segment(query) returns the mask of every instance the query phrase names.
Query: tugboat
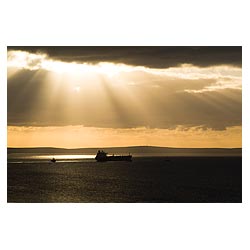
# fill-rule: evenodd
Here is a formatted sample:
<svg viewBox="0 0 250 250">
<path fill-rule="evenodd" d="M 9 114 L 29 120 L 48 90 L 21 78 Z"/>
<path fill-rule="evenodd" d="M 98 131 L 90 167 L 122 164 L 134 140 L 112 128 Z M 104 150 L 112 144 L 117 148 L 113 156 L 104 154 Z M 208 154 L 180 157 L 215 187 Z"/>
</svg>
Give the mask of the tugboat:
<svg viewBox="0 0 250 250">
<path fill-rule="evenodd" d="M 98 151 L 95 158 L 97 162 L 115 161 L 132 161 L 132 155 L 128 155 L 122 156 L 124 155 L 119 155 L 115 156 L 115 155 L 110 156 L 106 155 L 109 153 L 107 153 L 102 150 L 98 150 Z"/>
<path fill-rule="evenodd" d="M 53 157 L 50 161 L 54 163 L 56 162 L 56 159 L 54 158 Z"/>
</svg>

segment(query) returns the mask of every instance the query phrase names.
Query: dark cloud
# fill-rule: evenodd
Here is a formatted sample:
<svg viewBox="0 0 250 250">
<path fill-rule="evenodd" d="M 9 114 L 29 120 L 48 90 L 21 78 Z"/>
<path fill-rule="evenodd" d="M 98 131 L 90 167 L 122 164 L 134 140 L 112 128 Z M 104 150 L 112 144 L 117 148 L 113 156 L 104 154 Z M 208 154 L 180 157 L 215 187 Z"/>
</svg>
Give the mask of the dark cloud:
<svg viewBox="0 0 250 250">
<path fill-rule="evenodd" d="M 54 73 L 43 70 L 22 70 L 8 78 L 8 125 L 47 126 L 80 125 L 98 127 L 121 128 L 141 127 L 142 126 L 154 128 L 174 128 L 180 124 L 186 127 L 193 126 L 201 126 L 218 130 L 222 130 L 229 126 L 241 125 L 242 108 L 241 95 L 241 90 L 233 89 L 223 89 L 209 92 L 195 93 L 182 92 L 186 85 L 190 89 L 201 89 L 216 82 L 218 79 L 198 79 L 194 80 L 186 79 L 170 79 L 161 77 L 144 79 L 143 84 L 127 85 L 128 93 L 125 92 L 121 85 L 117 85 L 108 78 L 100 75 L 97 83 L 85 84 L 81 84 L 81 91 L 77 94 L 72 91 L 74 86 L 72 82 L 64 81 L 57 85 L 53 82 L 44 79 L 50 73 L 52 77 Z M 139 77 L 136 82 L 139 82 Z"/>
<path fill-rule="evenodd" d="M 49 57 L 54 59 L 69 62 L 85 62 L 94 64 L 101 61 L 119 63 L 123 63 L 131 65 L 136 65 L 145 66 L 153 68 L 167 68 L 177 66 L 181 64 L 192 64 L 200 67 L 204 67 L 223 64 L 241 67 L 242 61 L 242 47 L 238 46 L 218 46 L 186 47 L 164 46 L 166 47 L 158 46 L 144 46 L 136 47 L 132 46 L 130 47 L 126 46 L 122 47 L 114 46 L 110 47 L 108 46 L 104 47 L 100 46 L 96 47 L 92 46 L 79 47 L 75 46 L 66 46 L 68 47 L 60 46 L 53 47 L 35 46 L 9 46 L 7 50 L 21 50 L 36 53 L 40 52 L 48 54 Z"/>
</svg>

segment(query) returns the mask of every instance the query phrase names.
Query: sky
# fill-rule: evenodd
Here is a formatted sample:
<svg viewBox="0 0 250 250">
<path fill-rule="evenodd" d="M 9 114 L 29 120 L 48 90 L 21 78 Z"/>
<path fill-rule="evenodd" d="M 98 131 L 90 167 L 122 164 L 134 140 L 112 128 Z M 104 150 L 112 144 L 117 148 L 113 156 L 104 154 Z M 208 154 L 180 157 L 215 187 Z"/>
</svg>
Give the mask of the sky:
<svg viewBox="0 0 250 250">
<path fill-rule="evenodd" d="M 48 146 L 69 148 L 127 146 L 146 145 L 176 147 L 242 147 L 242 51 L 240 47 L 167 47 L 8 47 L 8 82 L 7 86 L 8 140 L 8 147 L 27 147 Z"/>
</svg>

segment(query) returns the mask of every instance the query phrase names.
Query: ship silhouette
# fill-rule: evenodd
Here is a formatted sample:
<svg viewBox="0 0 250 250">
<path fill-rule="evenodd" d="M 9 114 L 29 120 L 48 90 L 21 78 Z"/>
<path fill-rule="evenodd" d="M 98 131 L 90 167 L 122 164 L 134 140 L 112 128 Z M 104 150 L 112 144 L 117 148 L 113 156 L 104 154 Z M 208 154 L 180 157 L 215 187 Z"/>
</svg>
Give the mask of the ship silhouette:
<svg viewBox="0 0 250 250">
<path fill-rule="evenodd" d="M 54 158 L 53 157 L 50 161 L 54 163 L 56 162 L 56 159 Z"/>
<path fill-rule="evenodd" d="M 95 158 L 97 161 L 98 162 L 115 161 L 132 161 L 132 155 L 128 154 L 130 155 L 124 155 L 126 156 L 120 155 L 114 155 L 108 156 L 108 153 L 107 153 L 102 150 L 98 150 L 98 151 Z"/>
</svg>

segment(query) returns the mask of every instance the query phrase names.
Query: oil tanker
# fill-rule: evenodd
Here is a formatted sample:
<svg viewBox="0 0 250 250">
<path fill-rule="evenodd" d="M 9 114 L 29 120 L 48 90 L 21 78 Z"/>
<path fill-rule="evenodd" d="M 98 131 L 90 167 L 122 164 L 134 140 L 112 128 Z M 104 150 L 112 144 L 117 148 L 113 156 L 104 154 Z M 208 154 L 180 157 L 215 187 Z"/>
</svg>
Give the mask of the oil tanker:
<svg viewBox="0 0 250 250">
<path fill-rule="evenodd" d="M 120 155 L 114 155 L 108 156 L 108 153 L 107 153 L 102 150 L 98 150 L 98 151 L 95 158 L 97 162 L 115 161 L 132 161 L 132 155 L 128 154 L 130 155 L 124 155 L 126 156 Z"/>
</svg>

